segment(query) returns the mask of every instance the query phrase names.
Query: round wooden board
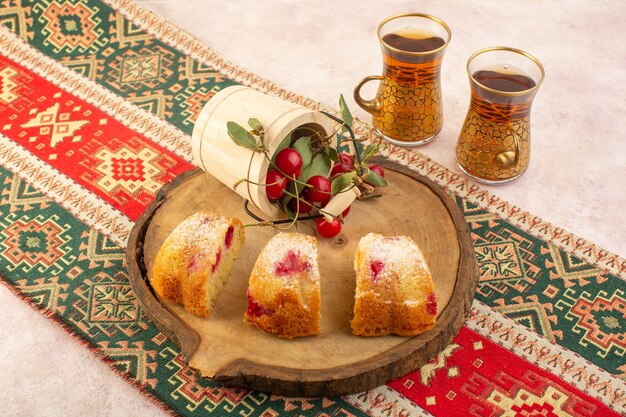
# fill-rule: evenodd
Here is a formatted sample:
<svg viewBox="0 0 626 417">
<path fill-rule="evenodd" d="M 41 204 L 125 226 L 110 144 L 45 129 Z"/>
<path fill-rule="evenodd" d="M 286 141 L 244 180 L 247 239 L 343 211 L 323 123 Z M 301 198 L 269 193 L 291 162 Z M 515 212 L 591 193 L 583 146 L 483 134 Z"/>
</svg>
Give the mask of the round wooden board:
<svg viewBox="0 0 626 417">
<path fill-rule="evenodd" d="M 149 278 L 154 258 L 167 235 L 188 215 L 201 210 L 210 210 L 224 215 L 239 217 L 244 223 L 253 221 L 243 212 L 243 201 L 238 195 L 201 170 L 184 173 L 162 189 L 155 200 L 138 220 L 131 233 L 127 253 L 131 285 L 145 310 L 161 331 L 181 347 L 183 355 L 193 368 L 226 384 L 291 396 L 330 396 L 364 391 L 417 369 L 444 348 L 458 332 L 473 300 L 478 277 L 471 240 L 463 215 L 454 201 L 438 186 L 429 180 L 395 163 L 379 160 L 386 170 L 389 187 L 381 189 L 383 198 L 355 202 L 340 235 L 332 239 L 318 239 L 321 278 L 322 330 L 319 336 L 286 340 L 267 334 L 243 323 L 243 314 L 247 306 L 246 292 L 249 276 L 257 256 L 269 238 L 279 232 L 271 227 L 246 227 L 246 242 L 211 316 L 207 319 L 194 316 L 175 303 L 158 301 L 150 287 Z M 430 331 L 414 337 L 391 336 L 371 338 L 352 336 L 350 326 L 354 301 L 355 278 L 353 262 L 357 242 L 370 231 L 390 236 L 410 235 L 421 248 L 433 275 L 438 303 L 438 322 Z M 301 227 L 300 232 L 312 233 L 308 227 Z"/>
</svg>

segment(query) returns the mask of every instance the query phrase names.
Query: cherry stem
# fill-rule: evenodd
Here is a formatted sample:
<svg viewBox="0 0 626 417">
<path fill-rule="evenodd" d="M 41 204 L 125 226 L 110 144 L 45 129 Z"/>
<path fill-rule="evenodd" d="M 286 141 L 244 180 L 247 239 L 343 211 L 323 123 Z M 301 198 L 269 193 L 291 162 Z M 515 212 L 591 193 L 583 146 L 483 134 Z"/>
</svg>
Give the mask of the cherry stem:
<svg viewBox="0 0 626 417">
<path fill-rule="evenodd" d="M 244 178 L 235 183 L 234 189 L 242 183 L 245 182 L 255 185 L 260 186 L 264 186 L 266 187 L 276 185 L 280 183 L 282 181 L 281 180 L 271 183 L 259 183 L 252 181 Z"/>
<path fill-rule="evenodd" d="M 244 211 L 251 217 L 259 222 L 267 222 L 275 224 L 291 223 L 293 221 L 290 219 L 276 220 L 272 221 L 268 221 L 258 216 L 250 210 L 249 205 L 250 201 L 246 199 L 244 202 Z M 311 220 L 323 217 L 321 214 L 313 214 L 315 215 L 310 215 L 299 218 L 296 220 L 302 221 L 307 220 Z"/>
<path fill-rule="evenodd" d="M 331 137 L 322 135 L 319 131 L 309 127 L 305 126 L 299 126 L 301 127 L 294 129 L 297 130 L 301 130 L 299 129 L 306 130 L 307 130 L 315 134 L 319 139 L 320 140 L 328 139 Z M 301 138 L 300 137 L 296 139 L 296 140 Z M 305 136 L 300 136 L 303 137 Z"/>
</svg>

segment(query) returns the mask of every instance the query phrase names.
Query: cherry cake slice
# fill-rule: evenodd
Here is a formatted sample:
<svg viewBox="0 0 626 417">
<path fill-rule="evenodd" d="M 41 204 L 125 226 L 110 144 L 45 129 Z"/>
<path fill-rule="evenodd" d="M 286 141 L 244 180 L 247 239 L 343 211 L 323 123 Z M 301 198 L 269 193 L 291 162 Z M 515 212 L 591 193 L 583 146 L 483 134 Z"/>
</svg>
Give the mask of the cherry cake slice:
<svg viewBox="0 0 626 417">
<path fill-rule="evenodd" d="M 354 317 L 351 323 L 353 334 L 363 336 L 381 336 L 391 334 L 410 336 L 425 332 L 434 326 L 436 320 L 437 306 L 432 277 L 423 255 L 416 243 L 407 236 L 387 237 L 370 232 L 360 240 L 355 256 L 356 286 L 354 312 Z"/>
<path fill-rule="evenodd" d="M 233 261 L 237 256 L 245 240 L 243 226 L 240 220 L 235 218 L 227 218 L 211 212 L 198 212 L 188 217 L 173 230 L 160 249 L 155 259 L 150 280 L 152 286 L 159 298 L 174 301 L 183 305 L 189 312 L 202 317 L 207 317 L 211 314 L 215 302 L 223 288 L 231 272 Z"/>
<path fill-rule="evenodd" d="M 314 237 L 296 233 L 279 233 L 268 242 L 257 259 L 250 276 L 248 292 L 248 308 L 244 315 L 244 321 L 254 325 L 259 329 L 277 336 L 290 339 L 295 337 L 317 335 L 320 330 L 320 277 L 318 263 L 317 241 Z"/>
</svg>

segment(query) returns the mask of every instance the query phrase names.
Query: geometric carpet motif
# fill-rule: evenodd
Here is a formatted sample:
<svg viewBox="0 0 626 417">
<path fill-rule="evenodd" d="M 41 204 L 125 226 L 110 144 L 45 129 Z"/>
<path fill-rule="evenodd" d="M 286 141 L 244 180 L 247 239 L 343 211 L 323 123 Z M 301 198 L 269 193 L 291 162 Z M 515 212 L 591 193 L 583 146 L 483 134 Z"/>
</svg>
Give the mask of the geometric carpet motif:
<svg viewBox="0 0 626 417">
<path fill-rule="evenodd" d="M 114 346 L 108 342 L 102 342 L 98 344 L 100 349 L 113 364 L 117 368 L 129 377 L 135 380 L 143 386 L 156 387 L 158 381 L 156 371 L 158 366 L 154 359 L 157 353 L 157 350 L 147 350 L 143 342 L 130 343 L 123 341 Z"/>
<path fill-rule="evenodd" d="M 553 280 L 562 280 L 565 287 L 579 286 L 583 287 L 592 282 L 599 284 L 605 283 L 606 279 L 603 273 L 600 269 L 596 268 L 581 260 L 569 253 L 561 250 L 554 245 L 549 245 L 552 262 L 547 262 L 545 267 L 551 268 L 550 277 Z"/>
<path fill-rule="evenodd" d="M 207 101 L 221 89 L 217 86 L 214 86 L 210 91 L 204 87 L 197 88 L 188 87 L 173 98 L 180 103 L 180 106 L 184 109 L 180 115 L 183 117 L 182 122 L 183 125 L 193 126 L 200 112 Z"/>
<path fill-rule="evenodd" d="M 620 317 L 620 298 L 626 286 L 622 280 L 583 261 L 569 253 L 543 241 L 480 209 L 467 201 L 457 198 L 459 205 L 472 221 L 468 222 L 481 275 L 476 294 L 477 299 L 548 339 L 564 346 L 597 365 L 615 374 L 623 374 L 626 365 L 623 342 L 624 335 Z M 594 314 L 583 319 L 582 310 L 590 308 L 589 304 L 595 305 Z M 598 307 L 606 304 L 607 308 Z M 606 320 L 609 325 L 603 325 Z"/>
<path fill-rule="evenodd" d="M 59 109 L 59 103 L 56 103 L 51 107 L 40 112 L 33 112 L 34 117 L 21 125 L 23 128 L 29 128 L 38 127 L 38 133 L 42 135 L 50 135 L 50 147 L 54 148 L 67 137 L 74 142 L 78 142 L 83 138 L 79 135 L 73 135 L 76 131 L 89 122 L 86 120 L 70 120 L 71 116 L 71 112 L 66 112 L 58 115 Z M 34 142 L 40 138 L 33 136 L 30 140 Z"/>
<path fill-rule="evenodd" d="M 64 315 L 66 308 L 63 304 L 69 295 L 68 291 L 69 284 L 60 282 L 60 276 L 48 276 L 34 279 L 34 280 L 21 279 L 16 281 L 16 286 L 20 292 L 29 298 L 33 304 L 47 311 L 54 311 Z"/>
<path fill-rule="evenodd" d="M 10 121 L 1 127 L 2 133 L 37 158 L 53 167 L 69 178 L 91 191 L 117 208 L 124 208 L 131 219 L 136 219 L 154 198 L 159 188 L 177 175 L 192 168 L 191 164 L 132 130 L 94 105 L 78 98 L 38 75 L 0 55 L 0 72 L 10 70 L 12 82 L 17 82 L 10 90 L 11 95 L 16 97 L 6 106 L 0 105 L 0 117 Z"/>
<path fill-rule="evenodd" d="M 59 273 L 70 263 L 76 259 L 72 240 L 71 226 L 63 222 L 61 218 L 55 214 L 48 216 L 31 211 L 27 214 L 20 216 L 18 212 L 11 213 L 0 219 L 0 258 L 4 258 L 7 263 L 7 271 L 32 275 L 38 274 L 55 275 Z"/>
<path fill-rule="evenodd" d="M 491 229 L 486 236 L 474 235 L 474 249 L 480 273 L 479 291 L 487 296 L 514 294 L 525 294 L 536 281 L 535 277 L 540 269 L 536 264 L 537 257 L 533 250 L 533 242 L 527 240 L 518 235 L 500 234 Z"/>
<path fill-rule="evenodd" d="M 399 392 L 412 399 L 427 411 L 436 416 L 466 416 L 559 417 L 563 416 L 572 417 L 614 415 L 599 402 L 590 402 L 584 393 L 569 386 L 553 375 L 546 372 L 527 362 L 523 364 L 514 360 L 515 356 L 511 352 L 463 327 L 453 341 L 454 348 L 445 352 L 445 358 L 436 357 L 419 370 L 388 384 Z M 425 372 L 429 377 L 424 379 Z"/>
<path fill-rule="evenodd" d="M 557 323 L 558 319 L 556 315 L 552 314 L 552 306 L 549 302 L 543 305 L 538 302 L 537 297 L 529 297 L 536 301 L 525 302 L 520 298 L 518 304 L 504 305 L 500 307 L 493 307 L 494 310 L 509 317 L 528 328 L 541 335 L 552 342 L 556 342 L 556 337 L 562 339 L 562 332 L 558 330 L 553 330 L 552 325 Z"/>
<path fill-rule="evenodd" d="M 100 1 L 87 0 L 81 1 L 43 0 L 31 8 L 27 6 L 17 7 L 13 13 L 21 13 L 29 23 L 26 27 L 36 35 L 29 43 L 46 54 L 93 79 L 107 88 L 124 97 L 128 96 L 134 102 L 153 103 L 143 108 L 174 123 L 186 133 L 190 134 L 194 126 L 187 121 L 194 118 L 193 101 L 218 87 L 222 89 L 235 83 L 213 68 L 191 58 L 156 39 Z M 159 98 L 158 103 L 154 101 L 155 91 Z M 184 95 L 175 98 L 180 92 Z"/>
<path fill-rule="evenodd" d="M 126 100 L 132 103 L 139 108 L 140 108 L 159 117 L 160 118 L 171 117 L 171 112 L 165 110 L 172 105 L 167 103 L 167 97 L 162 90 L 153 90 L 151 91 L 140 94 L 132 93 L 127 95 Z"/>
<path fill-rule="evenodd" d="M 613 292 L 609 293 L 602 291 L 592 297 L 587 293 L 583 293 L 566 315 L 566 318 L 574 323 L 573 331 L 581 335 L 581 345 L 587 347 L 591 345 L 596 348 L 599 356 L 606 359 L 608 352 L 613 352 L 621 357 L 625 357 L 626 349 L 626 298 L 623 290 L 617 289 Z"/>
<path fill-rule="evenodd" d="M 30 7 L 23 7 L 9 3 L 0 8 L 0 24 L 5 26 L 25 41 L 27 42 L 33 37 L 33 33 L 28 31 L 32 26 L 32 18 L 26 16 L 30 16 Z"/>
<path fill-rule="evenodd" d="M 119 42 L 120 49 L 128 44 L 132 46 L 144 41 L 151 41 L 151 35 L 144 31 L 139 27 L 135 25 L 132 21 L 126 19 L 120 14 L 115 14 L 115 36 L 110 40 L 113 42 Z"/>
<path fill-rule="evenodd" d="M 12 178 L 6 177 L 5 180 L 9 186 L 8 188 L 3 188 L 2 194 L 0 196 L 0 206 L 7 204 L 9 205 L 8 211 L 11 212 L 18 210 L 27 211 L 34 208 L 46 208 L 49 198 L 38 190 L 33 188 L 19 177 L 16 176 Z"/>
<path fill-rule="evenodd" d="M 86 230 L 81 236 L 82 240 L 79 248 L 81 252 L 79 259 L 81 260 L 85 259 L 89 260 L 89 267 L 92 268 L 99 266 L 106 268 L 113 266 L 113 262 L 117 261 L 121 262 L 124 267 L 125 265 L 125 254 L 121 252 L 116 244 L 104 235 L 95 231 L 93 228 L 87 232 Z M 88 238 L 85 242 L 84 238 Z"/>
<path fill-rule="evenodd" d="M 177 73 L 180 73 L 182 78 L 188 79 L 191 85 L 198 83 L 203 83 L 207 78 L 211 78 L 217 83 L 222 83 L 226 80 L 223 74 L 206 65 L 203 63 L 197 61 L 190 57 L 186 57 L 178 61 L 180 65 Z"/>
<path fill-rule="evenodd" d="M 6 67 L 1 69 L 0 70 L 0 103 L 7 104 L 11 103 L 19 97 L 17 92 L 18 82 L 13 78 L 19 73 L 11 67 Z"/>
<path fill-rule="evenodd" d="M 86 57 L 84 56 L 79 56 L 75 58 L 68 58 L 59 62 L 69 68 L 75 72 L 89 79 L 90 80 L 95 81 L 100 73 L 102 72 L 103 64 L 104 60 L 100 59 L 100 61 L 93 56 Z"/>
<path fill-rule="evenodd" d="M 108 71 L 103 74 L 107 84 L 122 94 L 142 92 L 147 92 L 158 87 L 161 83 L 174 77 L 174 70 L 176 67 L 173 61 L 175 58 L 173 53 L 168 47 L 152 44 L 152 45 L 140 48 L 130 49 L 126 49 L 117 54 L 114 54 L 107 58 L 107 65 Z"/>
<path fill-rule="evenodd" d="M 57 53 L 65 52 L 70 53 L 79 52 L 77 53 L 97 52 L 107 44 L 106 40 L 102 37 L 104 30 L 101 25 L 102 19 L 98 14 L 99 9 L 95 7 L 89 7 L 86 2 L 69 2 L 53 0 L 44 0 L 39 2 L 33 7 L 33 11 L 38 14 L 37 22 L 43 25 L 40 34 L 44 36 L 43 44 Z"/>
<path fill-rule="evenodd" d="M 491 244 L 475 244 L 474 249 L 481 273 L 481 281 L 497 281 L 514 280 L 518 281 L 525 276 L 522 261 L 518 252 L 516 242 L 499 242 Z"/>
</svg>

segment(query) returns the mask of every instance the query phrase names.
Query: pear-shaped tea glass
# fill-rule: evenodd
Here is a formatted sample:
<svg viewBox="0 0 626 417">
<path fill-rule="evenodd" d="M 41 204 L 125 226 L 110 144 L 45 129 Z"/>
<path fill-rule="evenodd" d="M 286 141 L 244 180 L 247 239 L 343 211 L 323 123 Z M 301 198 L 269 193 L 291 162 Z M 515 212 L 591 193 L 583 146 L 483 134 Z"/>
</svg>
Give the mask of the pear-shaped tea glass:
<svg viewBox="0 0 626 417">
<path fill-rule="evenodd" d="M 468 59 L 467 68 L 471 89 L 471 100 L 468 112 L 457 143 L 455 156 L 460 169 L 469 176 L 482 183 L 495 184 L 511 181 L 519 177 L 527 170 L 530 159 L 530 113 L 534 97 L 544 78 L 544 68 L 536 58 L 526 52 L 514 48 L 504 47 L 492 47 L 477 51 Z"/>
<path fill-rule="evenodd" d="M 450 28 L 441 20 L 428 14 L 406 13 L 389 17 L 381 22 L 377 32 L 383 55 L 383 68 L 382 75 L 369 76 L 360 81 L 354 91 L 354 98 L 357 104 L 372 115 L 374 126 L 384 138 L 393 143 L 406 146 L 415 146 L 427 143 L 435 138 L 443 127 L 443 107 L 441 91 L 440 72 L 443 57 L 451 36 Z M 361 89 L 368 81 L 380 81 L 376 97 L 368 101 L 361 96 Z"/>
</svg>

